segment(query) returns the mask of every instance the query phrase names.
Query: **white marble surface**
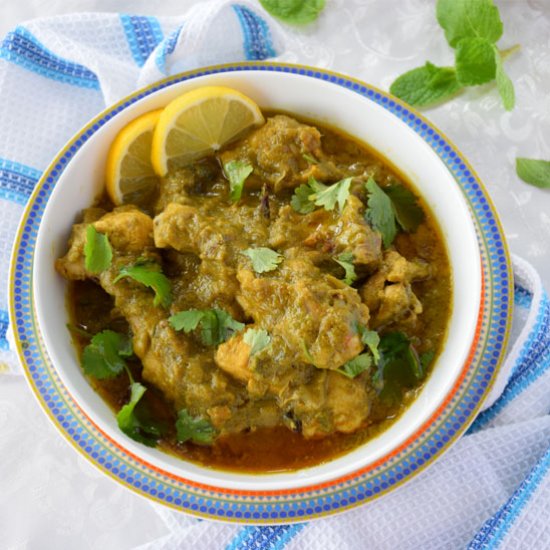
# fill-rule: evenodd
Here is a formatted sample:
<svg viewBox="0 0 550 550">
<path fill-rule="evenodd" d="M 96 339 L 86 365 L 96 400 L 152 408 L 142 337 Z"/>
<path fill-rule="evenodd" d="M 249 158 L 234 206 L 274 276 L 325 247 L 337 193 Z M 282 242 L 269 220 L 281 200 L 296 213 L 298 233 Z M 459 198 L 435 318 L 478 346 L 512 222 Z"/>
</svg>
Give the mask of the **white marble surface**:
<svg viewBox="0 0 550 550">
<path fill-rule="evenodd" d="M 0 375 L 0 549 L 88 548 L 117 549 L 133 548 L 169 534 L 173 520 L 171 514 L 155 515 L 149 503 L 124 489 L 98 472 L 66 444 L 42 414 L 21 377 Z M 546 287 L 550 289 L 550 193 L 524 184 L 515 176 L 514 161 L 516 155 L 550 159 L 550 0 L 499 0 L 505 31 L 501 44 L 504 48 L 520 42 L 522 50 L 506 62 L 506 67 L 516 86 L 517 108 L 508 114 L 501 107 L 497 93 L 490 85 L 471 90 L 451 102 L 424 112 L 465 153 L 487 186 L 499 211 L 511 250 L 529 260 L 540 272 Z M 328 7 L 319 22 L 308 29 L 288 32 L 285 59 L 322 66 L 349 74 L 386 89 L 397 75 L 428 60 L 443 65 L 452 61 L 451 52 L 435 20 L 433 0 L 328 0 Z M 188 0 L 165 0 L 161 3 L 141 0 L 0 0 L 0 37 L 24 19 L 80 11 L 112 11 L 158 15 L 180 14 L 195 2 Z M 25 514 L 10 512 L 25 509 Z"/>
</svg>

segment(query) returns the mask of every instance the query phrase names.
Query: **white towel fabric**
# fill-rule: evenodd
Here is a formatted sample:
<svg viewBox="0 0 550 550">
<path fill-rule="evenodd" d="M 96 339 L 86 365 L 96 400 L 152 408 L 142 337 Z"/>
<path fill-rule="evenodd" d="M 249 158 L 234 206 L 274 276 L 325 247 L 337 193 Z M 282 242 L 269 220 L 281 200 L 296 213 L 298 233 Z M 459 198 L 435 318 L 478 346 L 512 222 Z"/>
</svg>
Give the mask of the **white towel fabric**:
<svg viewBox="0 0 550 550">
<path fill-rule="evenodd" d="M 275 57 L 312 64 L 330 65 L 330 52 L 323 48 L 323 35 L 314 37 L 315 27 L 298 32 L 285 30 L 253 3 L 217 0 L 198 3 L 179 18 L 162 18 L 109 14 L 83 14 L 35 20 L 14 29 L 0 44 L 0 367 L 0 451 L 3 457 L 0 481 L 0 545 L 4 548 L 55 548 L 82 547 L 162 549 L 183 548 L 271 549 L 456 548 L 550 548 L 550 414 L 550 304 L 535 270 L 526 262 L 514 256 L 515 310 L 511 350 L 487 405 L 470 430 L 442 459 L 409 483 L 377 501 L 344 514 L 310 523 L 272 527 L 240 526 L 201 521 L 142 500 L 109 483 L 100 495 L 94 488 L 84 491 L 91 476 L 88 465 L 68 457 L 69 452 L 34 415 L 31 393 L 23 390 L 15 357 L 8 344 L 7 289 L 9 255 L 18 220 L 29 195 L 44 168 L 72 134 L 100 110 L 125 95 L 168 74 L 208 64 Z M 31 500 L 23 499 L 25 480 L 38 476 L 42 479 Z M 95 523 L 85 521 L 92 509 L 97 524 L 110 536 L 89 538 Z M 346 8 L 341 10 L 342 27 L 352 13 Z M 480 141 L 481 159 L 488 154 Z M 327 27 L 319 29 L 328 41 Z M 74 488 L 82 483 L 82 493 Z M 474 127 L 478 119 L 469 118 Z"/>
</svg>

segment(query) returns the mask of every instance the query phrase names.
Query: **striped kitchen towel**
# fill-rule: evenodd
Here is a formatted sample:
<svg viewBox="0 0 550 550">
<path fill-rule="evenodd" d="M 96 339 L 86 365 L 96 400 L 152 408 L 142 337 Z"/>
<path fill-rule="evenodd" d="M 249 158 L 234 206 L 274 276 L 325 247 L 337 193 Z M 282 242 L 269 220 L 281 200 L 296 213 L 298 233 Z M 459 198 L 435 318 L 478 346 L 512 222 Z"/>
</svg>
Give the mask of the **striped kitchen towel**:
<svg viewBox="0 0 550 550">
<path fill-rule="evenodd" d="M 255 549 L 304 548 L 308 549 L 419 548 L 550 548 L 548 520 L 550 497 L 550 305 L 539 278 L 531 266 L 519 258 L 514 258 L 516 310 L 510 352 L 488 406 L 465 435 L 441 460 L 407 484 L 382 499 L 339 516 L 308 523 L 270 527 L 237 526 L 197 520 L 154 504 L 150 505 L 166 525 L 170 534 L 140 548 Z M 289 41 L 299 41 L 305 53 L 311 28 L 299 36 L 283 29 L 254 3 L 217 0 L 198 3 L 179 18 L 163 18 L 110 14 L 82 14 L 35 20 L 14 29 L 0 43 L 0 302 L 0 364 L 17 376 L 17 362 L 8 342 L 7 292 L 9 255 L 17 224 L 26 202 L 43 169 L 72 134 L 106 106 L 139 87 L 176 72 L 210 64 L 245 60 L 259 60 L 284 55 Z M 286 60 L 320 63 L 327 60 L 312 58 L 313 49 L 302 59 L 293 54 Z"/>
</svg>

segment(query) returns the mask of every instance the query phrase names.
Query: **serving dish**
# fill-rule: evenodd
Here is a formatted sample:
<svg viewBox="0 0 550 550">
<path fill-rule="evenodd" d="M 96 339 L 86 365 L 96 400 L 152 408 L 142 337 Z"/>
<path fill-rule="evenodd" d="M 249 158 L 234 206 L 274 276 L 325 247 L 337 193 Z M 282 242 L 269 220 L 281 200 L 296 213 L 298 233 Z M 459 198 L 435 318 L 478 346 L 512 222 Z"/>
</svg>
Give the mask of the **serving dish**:
<svg viewBox="0 0 550 550">
<path fill-rule="evenodd" d="M 63 434 L 98 467 L 124 484 L 153 499 L 200 516 L 235 521 L 245 520 L 260 523 L 296 521 L 338 512 L 370 500 L 403 483 L 436 459 L 470 424 L 492 382 L 504 351 L 510 317 L 510 264 L 497 216 L 480 182 L 455 147 L 421 117 L 400 102 L 361 82 L 316 69 L 271 63 L 224 65 L 177 75 L 138 92 L 100 114 L 69 142 L 43 175 L 27 207 L 16 239 L 12 265 L 10 310 L 19 353 L 31 385 L 41 404 Z M 341 128 L 369 143 L 413 180 L 440 221 L 449 246 L 455 281 L 455 302 L 447 346 L 425 388 L 408 412 L 385 433 L 354 452 L 321 466 L 287 474 L 254 476 L 213 471 L 187 464 L 124 439 L 115 427 L 113 415 L 82 378 L 65 324 L 67 316 L 58 308 L 64 299 L 64 287 L 53 271 L 53 258 L 58 257 L 76 212 L 92 203 L 102 184 L 102 160 L 116 131 L 139 114 L 163 106 L 170 99 L 192 87 L 220 83 L 240 89 L 263 106 L 299 113 Z"/>
</svg>

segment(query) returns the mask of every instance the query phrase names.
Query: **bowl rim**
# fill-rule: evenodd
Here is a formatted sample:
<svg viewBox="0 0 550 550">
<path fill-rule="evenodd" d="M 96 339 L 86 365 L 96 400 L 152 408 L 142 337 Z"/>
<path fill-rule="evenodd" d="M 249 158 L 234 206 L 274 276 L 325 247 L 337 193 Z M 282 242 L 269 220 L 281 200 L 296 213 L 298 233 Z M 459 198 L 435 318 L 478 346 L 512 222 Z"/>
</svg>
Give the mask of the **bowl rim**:
<svg viewBox="0 0 550 550">
<path fill-rule="evenodd" d="M 107 113 L 117 114 L 129 100 L 133 102 L 149 94 L 179 81 L 216 72 L 243 70 L 266 70 L 288 72 L 321 78 L 338 84 L 342 81 L 349 83 L 348 87 L 353 91 L 360 90 L 374 91 L 379 97 L 391 98 L 394 103 L 411 113 L 430 128 L 435 128 L 423 116 L 417 113 L 407 105 L 372 86 L 347 76 L 317 68 L 300 65 L 266 62 L 244 62 L 212 66 L 182 73 L 169 77 L 137 91 L 104 110 L 76 133 L 53 160 L 40 179 L 26 207 L 15 239 L 10 270 L 10 317 L 15 324 L 16 318 L 15 290 L 14 283 L 16 276 L 16 254 L 21 242 L 22 234 L 32 206 L 37 199 L 48 176 L 53 172 L 68 149 L 80 136 L 84 135 Z M 25 351 L 16 333 L 16 348 L 25 371 L 26 377 L 42 407 L 61 432 L 67 435 L 40 397 L 40 392 L 33 382 L 31 375 L 27 368 Z M 476 408 L 472 410 L 468 421 L 464 422 L 460 430 L 455 431 L 455 437 L 442 448 L 446 450 L 467 428 L 481 405 L 483 398 L 490 390 L 496 375 L 496 365 L 493 374 L 482 395 L 478 400 Z M 508 250 L 505 240 L 503 240 L 504 257 L 506 261 L 509 291 L 511 286 L 510 265 Z M 477 182 L 480 183 L 479 177 L 459 152 L 460 157 Z M 436 128 L 435 129 L 454 150 L 458 152 L 457 147 Z M 508 331 L 506 331 L 498 363 L 502 358 L 508 337 Z M 485 189 L 482 187 L 490 208 L 494 214 L 495 209 Z M 509 326 L 512 311 L 510 306 L 507 312 L 507 326 Z M 66 437 L 77 450 L 83 451 L 70 437 Z M 497 228 L 502 235 L 502 228 L 495 214 Z M 95 465 L 113 477 L 111 473 L 92 460 Z M 443 451 L 438 451 L 429 462 L 433 462 Z M 238 491 L 242 493 L 256 494 L 256 491 Z M 308 487 L 299 487 L 296 491 L 301 492 Z M 127 451 L 119 442 L 112 442 Z M 422 469 L 417 469 L 408 479 Z M 272 491 L 263 491 L 260 493 L 271 493 Z M 273 491 L 273 493 L 278 493 L 287 491 Z M 368 469 L 375 467 L 369 464 Z M 349 475 L 354 477 L 358 472 Z M 434 414 L 440 414 L 438 409 Z M 391 488 L 399 485 L 395 483 Z M 82 453 L 89 458 L 88 454 Z"/>
</svg>

